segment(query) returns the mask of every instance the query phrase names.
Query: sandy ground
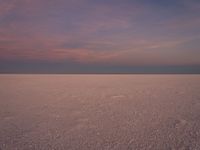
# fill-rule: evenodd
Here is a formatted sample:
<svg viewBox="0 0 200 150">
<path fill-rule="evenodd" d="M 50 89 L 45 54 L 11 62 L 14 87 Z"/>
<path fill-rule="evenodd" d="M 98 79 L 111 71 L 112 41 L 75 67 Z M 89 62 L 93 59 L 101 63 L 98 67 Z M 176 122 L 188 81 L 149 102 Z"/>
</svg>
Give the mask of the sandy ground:
<svg viewBox="0 0 200 150">
<path fill-rule="evenodd" d="M 189 150 L 200 150 L 200 75 L 0 75 L 0 149 L 3 150 L 99 150 Z"/>
</svg>

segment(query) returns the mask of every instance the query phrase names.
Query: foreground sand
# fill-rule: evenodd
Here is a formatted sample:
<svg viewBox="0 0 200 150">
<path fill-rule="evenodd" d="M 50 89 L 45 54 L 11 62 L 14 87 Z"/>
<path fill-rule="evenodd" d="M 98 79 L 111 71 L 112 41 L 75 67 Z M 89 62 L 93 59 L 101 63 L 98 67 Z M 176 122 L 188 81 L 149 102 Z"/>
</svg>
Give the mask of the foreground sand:
<svg viewBox="0 0 200 150">
<path fill-rule="evenodd" d="M 104 150 L 126 150 L 130 149 L 159 150 L 174 150 L 179 149 L 184 150 L 200 150 L 200 75 L 0 75 L 0 150 L 70 150 L 93 150 L 97 149 Z"/>
</svg>

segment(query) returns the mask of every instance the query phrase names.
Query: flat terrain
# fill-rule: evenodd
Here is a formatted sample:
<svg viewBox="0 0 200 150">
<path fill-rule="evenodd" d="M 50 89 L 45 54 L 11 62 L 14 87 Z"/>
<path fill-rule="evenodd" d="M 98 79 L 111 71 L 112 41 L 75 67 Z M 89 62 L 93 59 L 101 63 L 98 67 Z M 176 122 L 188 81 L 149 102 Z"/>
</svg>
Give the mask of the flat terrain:
<svg viewBox="0 0 200 150">
<path fill-rule="evenodd" d="M 99 150 L 189 150 L 200 150 L 200 75 L 0 75 L 0 149 L 3 150 Z"/>
</svg>

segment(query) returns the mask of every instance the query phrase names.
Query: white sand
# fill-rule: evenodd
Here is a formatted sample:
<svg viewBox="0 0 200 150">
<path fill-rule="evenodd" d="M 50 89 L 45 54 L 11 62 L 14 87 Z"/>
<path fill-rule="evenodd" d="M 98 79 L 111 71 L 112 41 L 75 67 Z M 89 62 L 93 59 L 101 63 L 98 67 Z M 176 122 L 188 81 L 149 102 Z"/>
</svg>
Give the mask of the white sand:
<svg viewBox="0 0 200 150">
<path fill-rule="evenodd" d="M 0 75 L 0 150 L 70 150 L 93 150 L 97 149 L 106 150 L 126 150 L 130 149 L 159 150 L 180 150 L 200 150 L 200 75 Z"/>
</svg>

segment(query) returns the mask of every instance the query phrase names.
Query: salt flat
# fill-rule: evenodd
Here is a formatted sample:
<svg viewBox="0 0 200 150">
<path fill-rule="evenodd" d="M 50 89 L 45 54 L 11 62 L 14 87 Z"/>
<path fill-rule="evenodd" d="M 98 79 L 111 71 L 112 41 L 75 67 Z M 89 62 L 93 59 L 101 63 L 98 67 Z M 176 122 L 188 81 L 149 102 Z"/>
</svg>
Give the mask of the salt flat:
<svg viewBox="0 0 200 150">
<path fill-rule="evenodd" d="M 157 150 L 196 150 L 200 150 L 200 75 L 0 75 L 0 150 L 86 150 L 128 150 L 132 149 Z"/>
</svg>

